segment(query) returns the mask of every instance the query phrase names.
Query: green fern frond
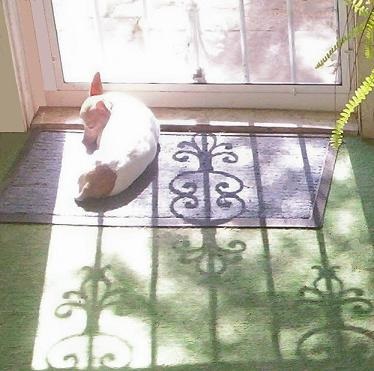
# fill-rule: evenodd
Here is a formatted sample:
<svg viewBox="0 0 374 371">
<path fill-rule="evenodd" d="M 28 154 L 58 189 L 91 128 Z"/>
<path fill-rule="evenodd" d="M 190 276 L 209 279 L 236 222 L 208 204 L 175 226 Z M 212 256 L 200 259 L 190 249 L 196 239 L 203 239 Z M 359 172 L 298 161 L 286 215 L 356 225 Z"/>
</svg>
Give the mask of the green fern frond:
<svg viewBox="0 0 374 371">
<path fill-rule="evenodd" d="M 347 5 L 351 7 L 355 13 L 356 13 L 361 16 L 368 15 L 369 11 L 368 5 L 371 5 L 372 0 L 346 0 Z"/>
<path fill-rule="evenodd" d="M 373 45 L 372 45 L 369 43 L 365 45 L 364 52 L 366 58 L 368 59 L 372 59 L 374 55 L 374 49 Z"/>
<path fill-rule="evenodd" d="M 357 107 L 365 100 L 367 95 L 373 90 L 374 86 L 374 68 L 368 77 L 367 76 L 360 86 L 341 112 L 339 117 L 335 124 L 335 128 L 332 130 L 332 134 L 330 140 L 333 147 L 337 149 L 342 144 L 343 138 L 343 132 L 344 128 L 348 121 L 350 117 Z"/>
<path fill-rule="evenodd" d="M 348 41 L 354 38 L 360 34 L 361 33 L 362 33 L 365 28 L 365 23 L 361 23 L 355 27 L 349 32 L 345 35 L 340 38 L 319 61 L 315 67 L 317 69 L 323 66 L 331 57 L 335 52 L 339 49 Z"/>
<path fill-rule="evenodd" d="M 364 53 L 366 58 L 369 59 L 373 58 L 373 53 L 374 45 L 373 47 L 374 41 L 374 11 L 372 10 L 366 24 L 364 34 L 365 40 Z"/>
</svg>

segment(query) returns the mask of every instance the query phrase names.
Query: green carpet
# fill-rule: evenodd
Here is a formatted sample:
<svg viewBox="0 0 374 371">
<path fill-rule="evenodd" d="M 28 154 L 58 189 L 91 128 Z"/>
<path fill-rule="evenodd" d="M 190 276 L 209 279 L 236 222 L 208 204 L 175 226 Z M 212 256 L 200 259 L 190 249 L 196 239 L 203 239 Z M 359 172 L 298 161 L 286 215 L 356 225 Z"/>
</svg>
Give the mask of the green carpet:
<svg viewBox="0 0 374 371">
<path fill-rule="evenodd" d="M 0 334 L 0 370 L 108 370 L 112 369 L 163 370 L 372 370 L 374 362 L 374 275 L 373 242 L 374 234 L 374 144 L 348 137 L 347 143 L 340 151 L 326 212 L 324 228 L 318 231 L 294 229 L 264 230 L 259 229 L 203 228 L 180 229 L 110 228 L 0 224 Z M 0 179 L 4 177 L 25 140 L 24 135 L 0 134 Z"/>
</svg>

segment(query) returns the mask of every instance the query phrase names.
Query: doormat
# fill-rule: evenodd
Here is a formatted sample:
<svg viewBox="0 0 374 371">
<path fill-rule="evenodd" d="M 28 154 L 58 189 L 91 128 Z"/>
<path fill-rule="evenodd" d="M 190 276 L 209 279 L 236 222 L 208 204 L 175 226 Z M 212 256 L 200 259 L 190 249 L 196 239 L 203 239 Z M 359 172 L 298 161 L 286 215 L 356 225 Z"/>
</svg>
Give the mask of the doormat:
<svg viewBox="0 0 374 371">
<path fill-rule="evenodd" d="M 253 134 L 243 135 L 215 133 L 162 133 L 160 139 L 160 149 L 157 157 L 141 176 L 124 193 L 102 200 L 93 200 L 78 204 L 73 200 L 76 193 L 80 166 L 86 157 L 81 141 L 83 133 L 60 131 L 34 131 L 18 161 L 0 193 L 0 222 L 23 223 L 39 223 L 76 225 L 181 227 L 186 226 L 207 227 L 211 226 L 254 227 L 292 227 L 315 228 L 321 227 L 335 162 L 336 152 L 329 147 L 329 139 L 321 136 Z"/>
</svg>

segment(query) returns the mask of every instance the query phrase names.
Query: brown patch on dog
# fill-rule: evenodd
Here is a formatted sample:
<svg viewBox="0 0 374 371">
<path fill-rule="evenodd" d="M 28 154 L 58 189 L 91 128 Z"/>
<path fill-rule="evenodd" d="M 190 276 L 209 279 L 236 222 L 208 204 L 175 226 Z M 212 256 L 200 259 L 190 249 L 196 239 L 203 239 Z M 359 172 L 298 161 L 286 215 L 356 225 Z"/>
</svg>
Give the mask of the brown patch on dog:
<svg viewBox="0 0 374 371">
<path fill-rule="evenodd" d="M 85 174 L 85 182 L 82 186 L 80 190 L 80 194 L 76 200 L 82 200 L 88 198 L 100 198 L 109 196 L 112 191 L 114 187 L 117 176 L 115 172 L 107 165 L 98 165 L 95 169 Z"/>
</svg>

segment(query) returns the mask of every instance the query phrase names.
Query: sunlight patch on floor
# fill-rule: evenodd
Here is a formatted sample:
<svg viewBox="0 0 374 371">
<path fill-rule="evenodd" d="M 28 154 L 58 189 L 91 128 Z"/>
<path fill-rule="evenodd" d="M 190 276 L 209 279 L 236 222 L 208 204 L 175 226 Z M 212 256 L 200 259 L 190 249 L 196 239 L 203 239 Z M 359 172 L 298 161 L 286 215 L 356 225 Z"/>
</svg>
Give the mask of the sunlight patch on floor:
<svg viewBox="0 0 374 371">
<path fill-rule="evenodd" d="M 131 272 L 137 280 L 138 284 L 142 282 L 145 286 L 149 281 L 151 277 L 152 258 L 151 254 L 152 234 L 152 230 L 149 228 L 145 229 L 135 229 L 127 228 L 125 234 L 121 228 L 111 228 L 107 229 L 104 229 L 102 239 L 102 251 L 104 255 L 104 260 L 114 268 L 119 267 L 125 271 Z"/>
<path fill-rule="evenodd" d="M 339 151 L 339 156 L 335 166 L 332 185 L 325 217 L 325 225 L 329 226 L 333 225 L 334 233 L 338 236 L 340 236 L 347 240 L 356 240 L 360 234 L 360 240 L 369 239 L 368 223 L 366 220 L 364 209 L 356 181 L 351 160 L 347 148 L 342 146 Z M 335 191 L 337 196 L 334 196 Z"/>
<path fill-rule="evenodd" d="M 355 349 L 361 349 L 360 358 L 371 354 L 364 346 L 369 340 L 364 331 L 372 329 L 369 310 L 358 315 L 355 311 L 358 306 L 369 303 L 372 296 L 371 277 L 368 260 L 371 248 L 362 205 L 358 198 L 350 161 L 343 150 L 337 162 L 338 174 L 331 191 L 324 228 L 319 230 L 285 229 L 181 228 L 109 228 L 53 226 L 32 365 L 34 371 L 42 371 L 52 367 L 63 367 L 77 370 L 98 368 L 101 362 L 108 367 L 151 368 L 157 365 L 182 365 L 211 364 L 218 361 L 229 362 L 259 362 L 264 365 L 283 359 L 296 361 L 306 355 L 307 361 L 327 358 L 323 350 L 326 344 L 335 351 L 339 345 L 324 326 L 329 325 L 335 331 L 336 321 L 355 331 L 340 330 L 347 339 L 345 352 L 355 358 Z"/>
<path fill-rule="evenodd" d="M 336 225 L 336 230 L 337 234 L 339 234 L 343 235 L 348 231 L 353 229 L 357 220 L 357 215 L 354 214 L 351 210 L 352 209 L 343 209 L 336 213 L 335 219 Z"/>
<path fill-rule="evenodd" d="M 124 366 L 130 363 L 132 367 L 147 367 L 150 362 L 150 324 L 146 319 L 125 315 L 115 315 L 116 307 L 121 305 L 123 295 L 114 284 L 113 276 L 109 274 L 110 268 L 102 263 L 104 246 L 110 246 L 105 253 L 109 260 L 114 260 L 119 264 L 126 262 L 123 266 L 123 271 L 135 272 L 137 281 L 149 280 L 150 261 L 146 258 L 149 251 L 148 235 L 141 230 L 133 231 L 123 239 L 116 239 L 115 243 L 108 237 L 112 234 L 107 232 L 102 240 L 98 228 L 66 227 L 53 226 L 52 230 L 44 289 L 40 307 L 38 330 L 34 348 L 33 369 L 42 370 L 49 366 L 58 367 L 74 367 L 74 369 L 83 369 L 93 367 L 99 367 L 101 362 L 110 367 Z M 129 249 L 129 241 L 133 247 Z M 119 237 L 114 232 L 113 237 Z"/>
<path fill-rule="evenodd" d="M 61 304 L 65 302 L 62 295 L 71 290 L 79 290 L 81 282 L 81 274 L 82 267 L 92 265 L 95 258 L 95 252 L 92 246 L 96 246 L 97 228 L 87 228 L 83 234 L 81 229 L 65 228 L 54 226 L 52 229 L 45 278 L 44 288 L 39 311 L 39 323 L 34 348 L 33 369 L 40 370 L 47 368 L 47 355 L 53 345 L 57 343 L 62 339 L 76 333 L 80 333 L 84 330 L 85 324 L 85 312 L 79 310 L 73 311 L 68 321 L 60 319 L 56 316 L 56 310 Z"/>
<path fill-rule="evenodd" d="M 81 142 L 83 137 L 77 136 L 76 140 L 64 140 L 61 157 L 59 181 L 56 191 L 56 198 L 53 213 L 58 215 L 60 210 L 65 208 L 67 204 L 71 204 L 75 203 L 74 197 L 75 197 L 79 194 L 78 181 L 80 175 L 89 169 L 91 163 L 91 158 L 86 154 L 85 149 Z M 66 182 L 66 179 L 74 179 L 74 182 Z"/>
<path fill-rule="evenodd" d="M 155 337 L 157 318 L 151 315 L 158 301 L 163 302 L 168 306 L 174 305 L 188 308 L 188 303 L 196 308 L 205 302 L 202 298 L 206 291 L 204 287 L 195 286 L 186 280 L 179 280 L 171 274 L 165 274 L 159 277 L 157 273 L 159 256 L 155 256 L 152 245 L 152 229 L 132 228 L 107 228 L 54 226 L 52 229 L 43 295 L 40 306 L 39 320 L 32 365 L 34 370 L 44 370 L 50 367 L 89 369 L 99 367 L 101 363 L 109 367 L 121 367 L 144 368 L 150 365 L 155 356 L 152 352 L 157 341 Z M 163 329 L 159 329 L 161 341 L 157 349 L 157 361 L 166 364 L 174 364 L 203 360 L 187 348 L 183 337 L 166 333 L 162 335 Z M 185 291 L 188 286 L 188 291 L 178 298 L 178 293 Z"/>
<path fill-rule="evenodd" d="M 334 170 L 334 181 L 340 182 L 344 182 L 352 178 L 353 178 L 353 173 L 352 166 L 350 161 L 349 156 L 339 157 L 339 161 L 336 162 Z"/>
</svg>

